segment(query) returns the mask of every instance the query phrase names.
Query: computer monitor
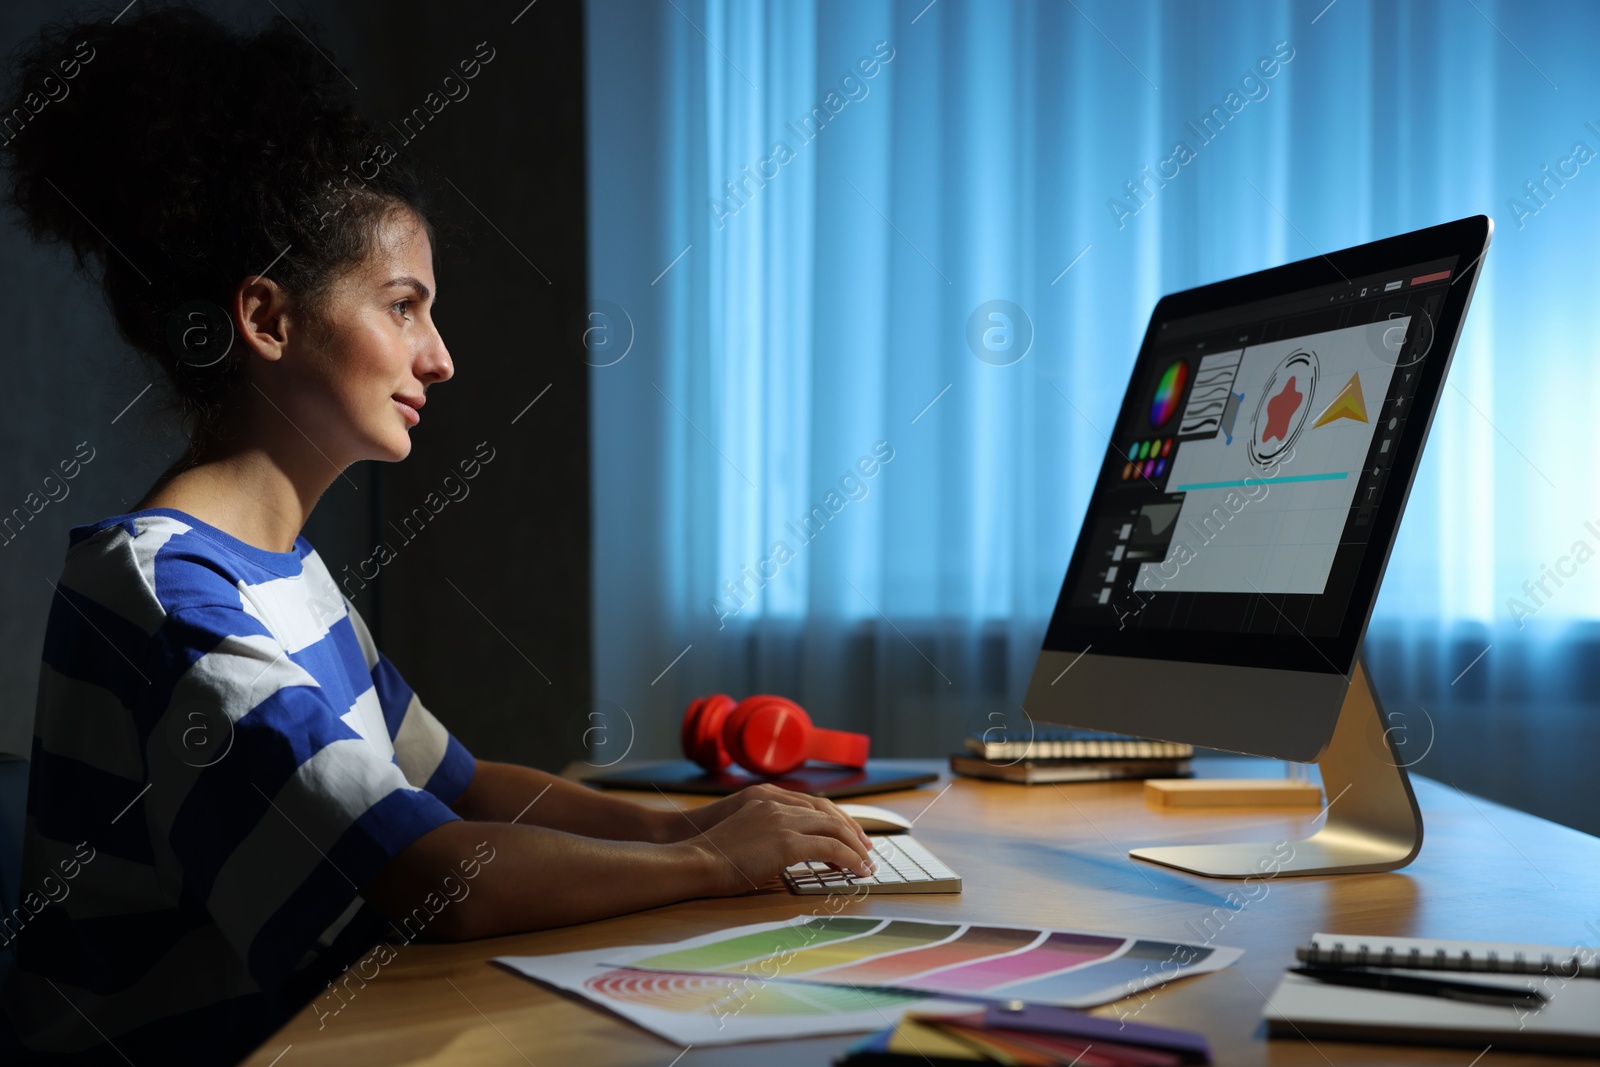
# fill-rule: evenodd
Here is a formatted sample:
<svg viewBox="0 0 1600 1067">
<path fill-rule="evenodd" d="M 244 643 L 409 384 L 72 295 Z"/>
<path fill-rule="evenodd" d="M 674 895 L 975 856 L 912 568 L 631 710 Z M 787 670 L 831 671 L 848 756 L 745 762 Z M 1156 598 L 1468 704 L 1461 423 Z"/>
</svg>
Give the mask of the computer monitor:
<svg viewBox="0 0 1600 1067">
<path fill-rule="evenodd" d="M 1220 877 L 1260 876 L 1275 861 L 1280 874 L 1389 870 L 1409 863 L 1421 847 L 1421 817 L 1359 650 L 1493 227 L 1490 218 L 1477 216 L 1163 297 L 1154 310 L 1123 403 L 1111 428 L 1111 438 L 1023 706 L 1032 718 L 1321 765 L 1328 817 L 1316 835 L 1291 845 L 1289 863 L 1277 843 L 1138 848 L 1138 858 Z"/>
</svg>

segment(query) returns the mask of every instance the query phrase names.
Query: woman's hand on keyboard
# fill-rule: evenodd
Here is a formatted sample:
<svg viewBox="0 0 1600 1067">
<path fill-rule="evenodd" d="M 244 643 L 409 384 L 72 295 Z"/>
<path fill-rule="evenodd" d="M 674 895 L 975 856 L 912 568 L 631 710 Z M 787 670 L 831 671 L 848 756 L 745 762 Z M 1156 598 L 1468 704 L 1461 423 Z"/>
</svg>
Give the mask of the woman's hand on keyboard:
<svg viewBox="0 0 1600 1067">
<path fill-rule="evenodd" d="M 873 872 L 868 858 L 872 846 L 855 822 L 828 801 L 767 786 L 757 786 L 696 811 L 726 805 L 720 812 L 708 812 L 702 833 L 683 842 L 702 851 L 709 875 L 708 895 L 730 895 L 761 888 L 793 864 L 807 860 L 825 862 L 865 877 Z"/>
<path fill-rule="evenodd" d="M 764 799 L 796 806 L 804 806 L 835 815 L 854 828 L 863 846 L 870 849 L 870 843 L 855 821 L 841 811 L 831 800 L 786 790 L 770 784 L 758 784 L 707 804 L 683 811 L 668 824 L 670 833 L 660 840 L 669 841 L 686 840 L 720 823 L 745 806 L 755 801 Z"/>
</svg>

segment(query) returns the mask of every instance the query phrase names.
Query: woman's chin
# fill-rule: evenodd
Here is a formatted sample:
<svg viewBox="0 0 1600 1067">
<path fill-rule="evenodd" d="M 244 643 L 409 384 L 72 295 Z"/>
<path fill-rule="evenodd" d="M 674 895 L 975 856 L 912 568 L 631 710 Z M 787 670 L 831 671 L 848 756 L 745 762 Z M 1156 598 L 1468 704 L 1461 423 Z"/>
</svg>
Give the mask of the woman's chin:
<svg viewBox="0 0 1600 1067">
<path fill-rule="evenodd" d="M 399 435 L 386 435 L 373 442 L 370 458 L 382 462 L 398 462 L 408 457 L 412 449 L 412 440 L 407 432 L 402 431 Z"/>
</svg>

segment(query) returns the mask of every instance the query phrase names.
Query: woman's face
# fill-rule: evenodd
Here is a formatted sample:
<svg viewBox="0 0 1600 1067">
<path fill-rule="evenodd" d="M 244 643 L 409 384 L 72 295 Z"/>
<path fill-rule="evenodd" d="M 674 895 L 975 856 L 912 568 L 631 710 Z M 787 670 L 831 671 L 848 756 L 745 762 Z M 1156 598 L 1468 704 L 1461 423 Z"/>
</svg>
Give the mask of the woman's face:
<svg viewBox="0 0 1600 1067">
<path fill-rule="evenodd" d="M 410 432 L 420 421 L 427 387 L 453 376 L 453 363 L 431 316 L 436 289 L 429 238 L 423 225 L 410 212 L 394 211 L 379 224 L 371 254 L 334 283 L 320 312 L 324 325 L 303 325 L 301 352 L 283 368 L 291 379 L 288 416 L 338 469 L 363 459 L 396 461 L 405 458 L 411 449 Z"/>
</svg>

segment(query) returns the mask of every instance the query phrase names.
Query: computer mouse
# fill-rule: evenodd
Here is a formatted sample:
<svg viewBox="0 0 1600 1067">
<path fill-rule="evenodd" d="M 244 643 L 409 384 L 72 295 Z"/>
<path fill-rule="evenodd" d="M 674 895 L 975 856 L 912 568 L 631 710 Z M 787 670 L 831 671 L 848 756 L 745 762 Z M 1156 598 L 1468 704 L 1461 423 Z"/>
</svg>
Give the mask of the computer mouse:
<svg viewBox="0 0 1600 1067">
<path fill-rule="evenodd" d="M 846 803 L 838 805 L 841 811 L 855 820 L 866 833 L 894 833 L 907 832 L 912 829 L 911 822 L 903 816 L 891 810 L 871 805 Z"/>
</svg>

